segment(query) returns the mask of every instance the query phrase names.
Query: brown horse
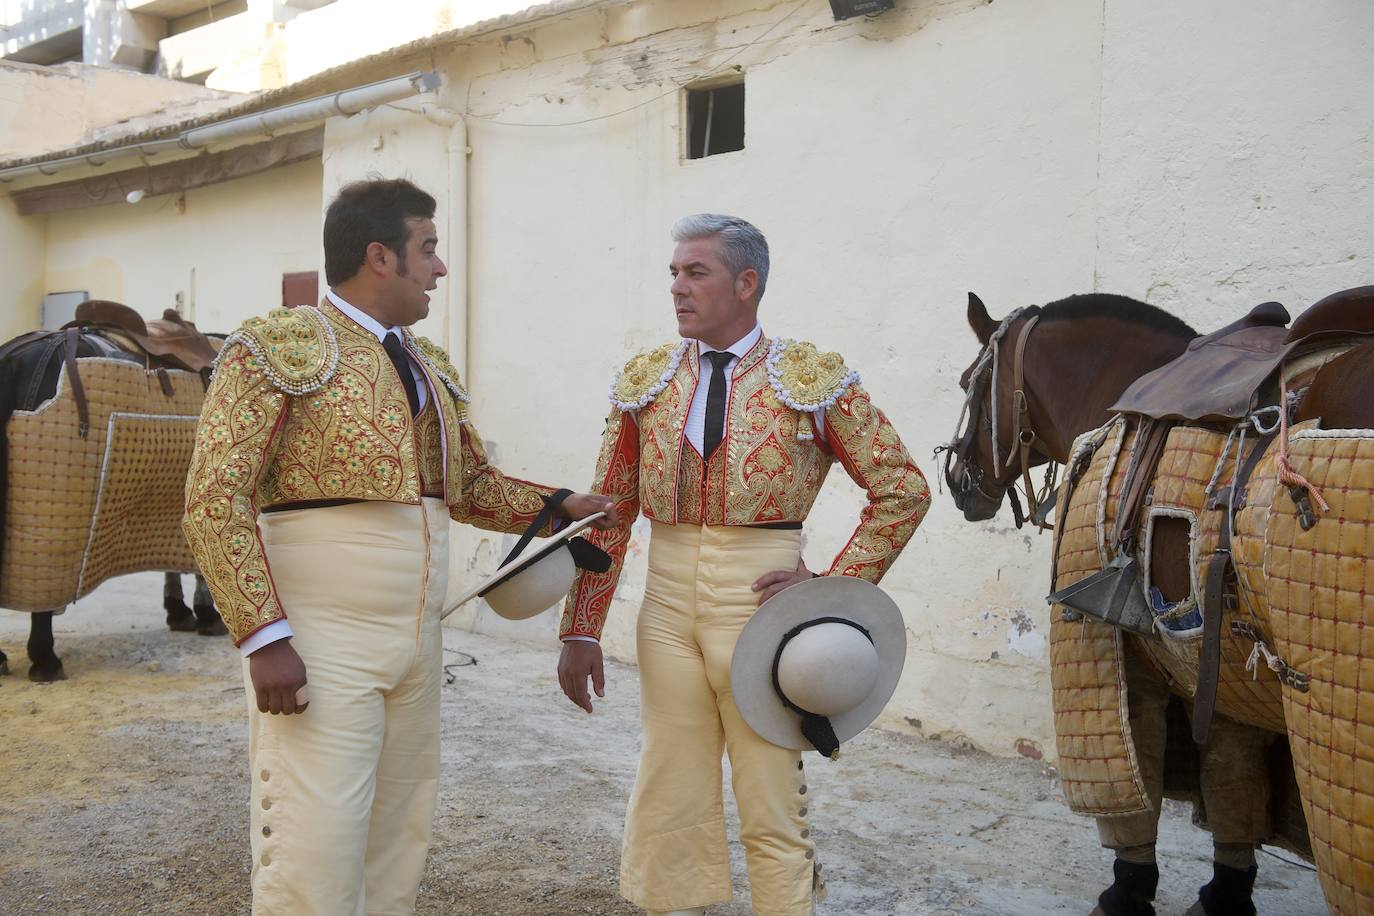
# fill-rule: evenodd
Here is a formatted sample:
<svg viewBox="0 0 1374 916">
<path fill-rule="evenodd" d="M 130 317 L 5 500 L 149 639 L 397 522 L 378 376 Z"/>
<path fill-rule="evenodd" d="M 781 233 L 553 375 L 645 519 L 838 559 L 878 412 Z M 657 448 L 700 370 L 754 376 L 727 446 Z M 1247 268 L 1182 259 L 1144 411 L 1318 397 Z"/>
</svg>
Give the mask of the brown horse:
<svg viewBox="0 0 1374 916">
<path fill-rule="evenodd" d="M 1374 340 L 1356 347 L 1328 364 L 1319 372 L 1297 409 L 1294 419 L 1295 423 L 1315 419 L 1326 429 L 1361 429 L 1374 428 Z"/>
<path fill-rule="evenodd" d="M 1023 436 L 1029 441 L 1029 466 L 1067 462 L 1074 439 L 1108 421 L 1109 408 L 1132 381 L 1176 358 L 1197 334 L 1190 326 L 1162 310 L 1123 296 L 1096 294 L 1074 296 L 1039 307 L 1020 309 L 999 322 L 990 317 L 981 299 L 969 292 L 968 320 L 983 349 L 959 381 L 966 393 L 966 425 L 958 431 L 945 456 L 945 478 L 956 505 L 970 522 L 992 519 L 1024 470 L 1016 445 Z M 1030 427 L 1015 431 L 1018 412 L 1014 407 L 1016 349 L 1024 329 L 1034 320 L 1034 331 L 1025 337 L 1022 361 Z M 993 467 L 993 449 L 998 450 L 998 467 Z M 990 436 L 995 413 L 998 430 Z"/>
<path fill-rule="evenodd" d="M 1023 520 L 1014 491 L 1018 476 L 1027 481 L 1027 499 L 1033 511 L 1037 502 L 1025 473 L 1031 465 L 1067 461 L 1074 438 L 1109 421 L 1110 407 L 1133 381 L 1182 353 L 1195 332 L 1170 315 L 1139 302 L 1114 296 L 1077 296 L 1042 308 L 1019 309 L 1000 322 L 989 317 L 981 301 L 970 293 L 968 320 L 984 349 L 960 378 L 966 394 L 965 410 L 945 458 L 945 478 L 956 504 L 970 521 L 991 518 L 1010 492 L 1018 524 Z M 1365 343 L 1321 367 L 1292 420 L 1320 419 L 1322 429 L 1370 429 L 1374 421 L 1374 343 Z M 1168 563 L 1162 557 L 1188 557 L 1188 534 L 1186 525 L 1157 527 L 1150 577 L 1167 599 L 1183 596 L 1190 590 L 1187 562 Z M 1311 317 L 1337 315 L 1342 323 L 1317 325 L 1324 335 L 1332 328 L 1370 333 L 1359 304 L 1368 302 L 1374 287 L 1330 296 L 1311 311 Z M 1328 874 L 1324 868 L 1323 885 L 1331 899 Z M 1296 742 L 1302 737 L 1289 725 Z"/>
</svg>

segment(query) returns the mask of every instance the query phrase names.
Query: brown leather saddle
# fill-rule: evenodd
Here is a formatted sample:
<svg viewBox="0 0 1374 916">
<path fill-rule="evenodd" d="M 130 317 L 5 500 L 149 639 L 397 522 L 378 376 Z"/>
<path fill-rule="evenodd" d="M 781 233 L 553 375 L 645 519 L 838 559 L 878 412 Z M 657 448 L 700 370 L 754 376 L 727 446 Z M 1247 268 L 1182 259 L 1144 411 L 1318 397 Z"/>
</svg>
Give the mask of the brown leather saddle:
<svg viewBox="0 0 1374 916">
<path fill-rule="evenodd" d="M 1240 420 L 1255 409 L 1259 395 L 1285 361 L 1297 351 L 1337 339 L 1374 334 L 1374 285 L 1348 289 L 1325 297 L 1306 310 L 1287 328 L 1289 316 L 1284 306 L 1272 301 L 1255 307 L 1247 316 L 1213 333 L 1195 339 L 1177 359 L 1143 376 L 1125 390 L 1111 410 L 1158 419 L 1208 423 Z"/>
<path fill-rule="evenodd" d="M 133 309 L 120 303 L 106 300 L 89 300 L 77 306 L 74 320 L 68 327 L 89 327 L 105 332 L 105 336 L 121 348 L 142 357 L 149 369 L 168 368 L 198 373 L 210 368 L 218 350 L 211 338 L 197 330 L 194 324 L 184 319 L 173 309 L 166 309 L 161 319 L 146 321 Z"/>
</svg>

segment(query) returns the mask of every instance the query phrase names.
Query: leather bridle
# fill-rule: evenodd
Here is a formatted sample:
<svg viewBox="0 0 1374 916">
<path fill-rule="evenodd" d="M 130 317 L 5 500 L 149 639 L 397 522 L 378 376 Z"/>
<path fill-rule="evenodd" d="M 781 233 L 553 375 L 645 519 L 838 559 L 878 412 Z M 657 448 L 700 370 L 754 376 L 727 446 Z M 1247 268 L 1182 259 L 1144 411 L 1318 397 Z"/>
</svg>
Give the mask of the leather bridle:
<svg viewBox="0 0 1374 916">
<path fill-rule="evenodd" d="M 1033 306 L 1013 311 L 1007 315 L 989 337 L 973 367 L 966 388 L 966 399 L 952 440 L 935 451 L 944 453 L 944 475 L 952 487 L 959 486 L 965 496 L 974 493 L 990 504 L 999 503 L 1001 495 L 987 493 L 983 471 L 969 460 L 980 425 L 989 435 L 994 474 L 1009 469 L 1019 459 L 1028 512 L 1023 512 L 1013 480 L 1000 489 L 1010 497 L 1015 524 L 1020 529 L 1028 520 L 1042 530 L 1053 528 L 1045 521 L 1054 504 L 1054 488 L 1058 468 L 1033 426 L 1024 379 L 1024 355 L 1028 339 L 1040 316 L 1040 308 Z M 1015 322 L 1022 317 L 1028 318 L 1018 331 L 1013 351 L 1012 381 L 1013 437 L 1006 461 L 1002 463 L 997 431 L 998 401 L 997 381 L 1000 365 L 1000 344 Z M 1032 451 L 1050 462 L 1045 481 L 1038 493 L 1030 476 Z M 983 410 L 983 394 L 989 395 L 987 417 Z"/>
</svg>

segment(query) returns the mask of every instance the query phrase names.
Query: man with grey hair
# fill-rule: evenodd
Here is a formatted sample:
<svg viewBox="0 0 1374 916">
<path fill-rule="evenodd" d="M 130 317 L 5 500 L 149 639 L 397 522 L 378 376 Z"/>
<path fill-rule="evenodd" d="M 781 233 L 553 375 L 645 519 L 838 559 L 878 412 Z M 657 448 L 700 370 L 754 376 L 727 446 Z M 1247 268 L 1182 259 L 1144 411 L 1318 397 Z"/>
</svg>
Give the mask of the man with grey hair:
<svg viewBox="0 0 1374 916">
<path fill-rule="evenodd" d="M 652 521 L 648 573 L 637 628 L 644 741 L 622 847 L 620 894 L 653 913 L 693 913 L 732 897 L 723 808 L 721 754 L 729 753 L 755 914 L 809 914 L 815 892 L 823 888 L 807 821 L 809 796 L 799 752 L 771 744 L 752 731 L 739 715 L 730 688 L 731 658 L 737 638 L 757 607 L 781 589 L 814 575 L 801 559 L 801 528 L 832 464 L 837 460 L 868 497 L 852 536 L 824 574 L 879 580 L 905 546 L 930 505 L 927 483 L 890 424 L 838 355 L 803 342 L 764 336 L 756 317 L 769 270 L 768 245 L 756 227 L 735 217 L 698 213 L 675 223 L 670 289 L 680 340 L 639 354 L 616 376 L 593 489 L 614 499 L 619 524 L 590 537 L 614 558 L 607 573 L 579 572 L 561 621 L 560 683 L 569 700 L 591 713 L 587 681 L 604 697 L 604 672 L 599 638 L 621 570 L 633 521 L 641 511 Z"/>
</svg>

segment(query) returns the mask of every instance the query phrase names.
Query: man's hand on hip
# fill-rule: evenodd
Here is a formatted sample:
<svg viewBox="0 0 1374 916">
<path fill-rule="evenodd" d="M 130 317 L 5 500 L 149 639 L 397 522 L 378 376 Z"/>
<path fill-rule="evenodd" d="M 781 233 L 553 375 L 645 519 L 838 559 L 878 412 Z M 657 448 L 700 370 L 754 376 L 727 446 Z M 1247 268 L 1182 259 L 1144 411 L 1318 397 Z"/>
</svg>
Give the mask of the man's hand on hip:
<svg viewBox="0 0 1374 916">
<path fill-rule="evenodd" d="M 799 559 L 795 571 L 779 570 L 766 573 L 754 582 L 751 587 L 753 591 L 761 593 L 757 604 L 761 605 L 775 594 L 790 586 L 814 577 L 812 573 L 805 565 L 803 560 Z"/>
<path fill-rule="evenodd" d="M 290 639 L 286 638 L 270 643 L 249 655 L 249 670 L 258 708 L 261 713 L 290 714 L 304 712 L 308 705 L 308 699 L 297 694 L 307 685 L 306 668 L 301 658 L 290 644 Z"/>
<path fill-rule="evenodd" d="M 565 498 L 560 508 L 561 513 L 571 522 L 599 512 L 605 512 L 606 516 L 593 523 L 593 527 L 603 530 L 615 528 L 620 524 L 620 518 L 614 500 L 610 497 L 598 494 L 590 494 L 574 493 Z"/>
<path fill-rule="evenodd" d="M 589 676 L 598 699 L 604 697 L 604 671 L 602 650 L 598 642 L 578 639 L 564 641 L 558 667 L 559 682 L 566 696 L 575 704 L 590 714 L 594 711 L 587 686 Z"/>
</svg>

